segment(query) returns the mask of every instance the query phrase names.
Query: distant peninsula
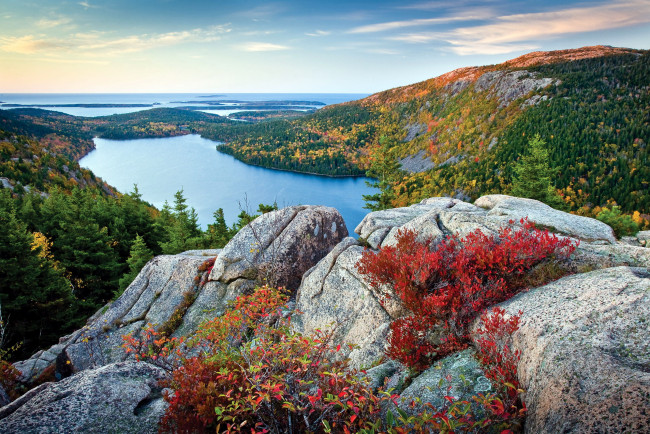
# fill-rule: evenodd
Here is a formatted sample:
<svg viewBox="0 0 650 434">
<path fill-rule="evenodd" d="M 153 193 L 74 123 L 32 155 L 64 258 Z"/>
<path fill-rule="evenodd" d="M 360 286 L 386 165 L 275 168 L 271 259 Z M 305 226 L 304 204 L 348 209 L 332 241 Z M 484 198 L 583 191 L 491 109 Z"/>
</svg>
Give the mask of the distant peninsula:
<svg viewBox="0 0 650 434">
<path fill-rule="evenodd" d="M 151 107 L 154 105 L 160 103 L 146 104 L 132 104 L 94 103 L 96 104 L 90 103 L 62 104 L 22 104 L 8 103 L 4 103 L 0 105 L 3 107 L 13 108 L 30 107 L 42 108 L 65 107 L 69 108 L 73 107 L 94 108 L 115 108 L 146 107 Z"/>
<path fill-rule="evenodd" d="M 211 100 L 201 101 L 191 100 L 189 101 L 171 101 L 175 104 L 204 104 L 214 106 L 226 105 L 230 107 L 234 105 L 238 107 L 247 107 L 252 105 L 259 106 L 274 106 L 278 105 L 297 106 L 325 106 L 325 103 L 317 101 L 304 101 L 284 100 L 262 101 L 251 101 L 229 100 Z"/>
</svg>

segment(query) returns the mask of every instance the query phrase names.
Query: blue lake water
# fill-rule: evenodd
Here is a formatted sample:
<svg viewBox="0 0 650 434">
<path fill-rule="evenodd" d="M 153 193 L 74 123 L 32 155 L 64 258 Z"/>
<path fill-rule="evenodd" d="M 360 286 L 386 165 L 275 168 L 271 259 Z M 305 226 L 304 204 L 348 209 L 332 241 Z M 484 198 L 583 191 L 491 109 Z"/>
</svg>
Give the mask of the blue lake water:
<svg viewBox="0 0 650 434">
<path fill-rule="evenodd" d="M 363 209 L 362 195 L 375 193 L 365 185 L 366 178 L 334 178 L 272 170 L 244 164 L 230 156 L 216 151 L 216 142 L 194 135 L 175 137 L 117 141 L 95 138 L 96 149 L 80 160 L 80 164 L 123 192 L 132 191 L 135 183 L 145 200 L 160 208 L 166 200 L 172 205 L 174 193 L 182 188 L 189 205 L 196 209 L 201 224 L 204 228 L 214 220 L 212 214 L 218 208 L 223 208 L 227 222 L 230 226 L 236 219 L 241 209 L 246 209 L 246 201 L 250 211 L 256 211 L 259 202 L 269 204 L 275 201 L 281 207 L 293 205 L 324 205 L 337 208 L 342 215 L 351 234 L 368 211 Z"/>
</svg>

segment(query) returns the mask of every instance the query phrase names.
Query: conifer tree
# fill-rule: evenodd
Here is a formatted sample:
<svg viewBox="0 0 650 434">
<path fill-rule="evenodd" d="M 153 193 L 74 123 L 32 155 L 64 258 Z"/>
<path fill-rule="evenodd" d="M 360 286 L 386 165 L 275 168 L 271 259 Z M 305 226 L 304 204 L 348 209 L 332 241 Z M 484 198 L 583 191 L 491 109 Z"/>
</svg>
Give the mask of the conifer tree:
<svg viewBox="0 0 650 434">
<path fill-rule="evenodd" d="M 366 203 L 364 208 L 375 211 L 391 208 L 394 195 L 392 188 L 392 183 L 396 175 L 399 171 L 400 166 L 395 157 L 392 147 L 392 142 L 385 136 L 380 137 L 380 147 L 375 151 L 373 161 L 370 168 L 367 172 L 367 176 L 375 179 L 375 181 L 365 183 L 370 187 L 380 189 L 379 193 L 368 195 L 363 195 L 363 198 Z"/>
<path fill-rule="evenodd" d="M 210 248 L 221 248 L 225 246 L 232 236 L 231 232 L 226 223 L 223 209 L 219 207 L 213 214 L 215 221 L 213 224 L 208 225 L 208 228 L 205 247 Z"/>
<path fill-rule="evenodd" d="M 189 208 L 186 204 L 186 199 L 183 195 L 183 188 L 175 193 L 175 198 L 171 224 L 167 229 L 168 241 L 160 244 L 164 254 L 176 254 L 186 250 L 197 248 L 200 245 L 202 232 L 198 225 L 198 217 L 194 208 Z"/>
<path fill-rule="evenodd" d="M 0 191 L 0 267 L 0 302 L 5 329 L 5 347 L 10 347 L 22 341 L 22 345 L 14 357 L 28 357 L 37 349 L 54 343 L 62 333 L 77 325 L 71 322 L 75 311 L 75 301 L 70 289 L 69 283 L 46 255 L 40 255 L 41 247 L 34 245 L 34 238 L 26 229 L 24 223 L 17 219 L 13 201 L 7 191 Z"/>
<path fill-rule="evenodd" d="M 131 248 L 129 258 L 126 260 L 129 267 L 129 271 L 123 275 L 123 276 L 119 281 L 119 289 L 114 294 L 117 299 L 133 281 L 144 266 L 153 256 L 153 252 L 148 248 L 143 238 L 138 234 Z"/>
<path fill-rule="evenodd" d="M 543 202 L 555 208 L 564 208 L 564 203 L 554 187 L 551 180 L 554 176 L 554 172 L 549 166 L 549 153 L 545 146 L 544 139 L 543 141 L 538 133 L 528 143 L 529 153 L 520 157 L 514 168 L 515 175 L 513 179 L 511 193 L 514 196 L 533 199 Z"/>
</svg>

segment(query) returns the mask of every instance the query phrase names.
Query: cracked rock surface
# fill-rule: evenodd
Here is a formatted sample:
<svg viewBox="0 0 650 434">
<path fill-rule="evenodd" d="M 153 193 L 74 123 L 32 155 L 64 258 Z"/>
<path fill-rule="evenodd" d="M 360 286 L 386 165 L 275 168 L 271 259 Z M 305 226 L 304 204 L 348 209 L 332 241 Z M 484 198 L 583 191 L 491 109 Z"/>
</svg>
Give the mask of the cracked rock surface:
<svg viewBox="0 0 650 434">
<path fill-rule="evenodd" d="M 650 274 L 646 268 L 615 267 L 571 276 L 521 294 L 499 305 L 510 315 L 522 312 L 520 327 L 512 336 L 512 347 L 523 354 L 518 366 L 519 381 L 526 392 L 525 400 L 528 408 L 525 428 L 527 433 L 584 432 L 647 432 L 650 422 Z"/>
<path fill-rule="evenodd" d="M 343 239 L 349 234 L 339 211 L 333 208 L 322 206 L 293 206 L 262 215 L 241 230 L 225 247 L 217 259 L 210 275 L 210 280 L 228 283 L 239 278 L 265 280 L 276 286 L 283 286 L 294 290 L 298 287 L 303 273 L 313 266 Z"/>
<path fill-rule="evenodd" d="M 165 377 L 165 371 L 148 363 L 125 362 L 107 365 L 98 369 L 85 371 L 56 383 L 46 383 L 31 391 L 12 403 L 0 409 L 0 426 L 3 433 L 130 433 L 136 434 L 157 433 L 158 423 L 166 408 L 158 382 Z"/>
</svg>

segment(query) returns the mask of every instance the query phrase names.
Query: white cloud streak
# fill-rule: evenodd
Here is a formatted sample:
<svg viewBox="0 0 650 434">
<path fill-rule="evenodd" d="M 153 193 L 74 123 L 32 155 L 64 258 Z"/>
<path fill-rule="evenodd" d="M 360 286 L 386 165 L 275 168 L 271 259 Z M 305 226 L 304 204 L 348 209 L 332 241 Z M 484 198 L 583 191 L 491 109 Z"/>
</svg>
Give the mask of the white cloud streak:
<svg viewBox="0 0 650 434">
<path fill-rule="evenodd" d="M 238 46 L 241 50 L 249 52 L 260 52 L 279 51 L 286 50 L 290 49 L 290 47 L 282 45 L 270 43 L 262 42 L 248 42 Z"/>
<path fill-rule="evenodd" d="M 399 29 L 410 27 L 423 26 L 441 24 L 445 24 L 458 21 L 464 21 L 485 18 L 477 15 L 466 15 L 468 16 L 445 17 L 438 18 L 420 19 L 401 21 L 386 22 L 356 27 L 347 32 L 352 34 L 373 33 Z"/>
<path fill-rule="evenodd" d="M 316 30 L 315 32 L 307 33 L 305 34 L 308 36 L 316 37 L 327 36 L 331 34 L 331 32 L 330 31 Z"/>
<path fill-rule="evenodd" d="M 77 4 L 85 8 L 83 9 L 95 8 L 99 8 L 99 6 L 93 5 L 92 5 L 87 1 L 82 1 Z"/>
<path fill-rule="evenodd" d="M 487 24 L 469 27 L 461 27 L 448 32 L 424 32 L 405 34 L 389 38 L 393 40 L 411 43 L 427 43 L 435 41 L 444 41 L 451 45 L 451 50 L 460 55 L 485 54 L 503 54 L 511 52 L 539 48 L 539 40 L 549 39 L 571 34 L 599 31 L 650 23 L 650 0 L 633 0 L 631 1 L 620 1 L 592 7 L 572 8 L 550 12 L 519 14 L 496 17 Z"/>
<path fill-rule="evenodd" d="M 45 29 L 57 27 L 69 24 L 73 21 L 69 18 L 65 17 L 60 17 L 52 19 L 44 18 L 36 22 L 37 27 Z"/>
<path fill-rule="evenodd" d="M 213 42 L 220 39 L 221 35 L 230 31 L 229 25 L 223 25 L 168 33 L 133 35 L 116 38 L 108 38 L 102 33 L 73 34 L 66 38 L 53 38 L 42 35 L 29 35 L 18 37 L 0 37 L 0 50 L 7 52 L 26 54 L 34 54 L 39 53 L 54 56 L 74 53 L 91 57 L 95 56 L 114 55 L 136 52 L 162 47 L 192 42 L 197 43 Z"/>
</svg>

